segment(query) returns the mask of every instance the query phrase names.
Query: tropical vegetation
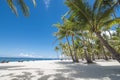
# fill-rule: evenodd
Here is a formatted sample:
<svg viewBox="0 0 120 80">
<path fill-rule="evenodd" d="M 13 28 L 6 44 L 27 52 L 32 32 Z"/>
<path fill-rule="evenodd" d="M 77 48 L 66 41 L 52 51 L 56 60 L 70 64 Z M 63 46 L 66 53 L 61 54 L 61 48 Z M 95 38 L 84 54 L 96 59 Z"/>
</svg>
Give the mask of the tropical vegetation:
<svg viewBox="0 0 120 80">
<path fill-rule="evenodd" d="M 56 52 L 60 52 L 73 60 L 73 62 L 79 62 L 79 59 L 85 60 L 88 62 L 86 63 L 91 63 L 96 59 L 103 59 L 108 60 L 112 58 L 115 59 L 120 62 L 120 14 L 118 14 L 120 5 L 120 0 L 78 0 L 66 0 L 65 3 L 65 5 L 67 5 L 69 9 L 69 10 L 62 18 L 63 22 L 54 24 L 54 26 L 59 30 L 54 34 L 59 42 L 59 45 L 55 47 Z M 29 16 L 29 8 L 24 0 L 6 0 L 9 6 L 18 17 L 17 6 L 20 6 L 22 11 L 25 16 Z M 35 7 L 36 5 L 36 0 L 30 0 L 34 5 Z M 112 29 L 113 27 L 113 31 Z"/>
<path fill-rule="evenodd" d="M 92 3 L 88 0 L 66 0 L 65 3 L 68 7 L 70 10 L 64 16 L 62 19 L 63 21 L 63 23 L 58 23 L 54 25 L 58 30 L 55 34 L 55 35 L 59 42 L 60 39 L 60 43 L 62 40 L 65 47 L 60 48 L 64 51 L 61 52 L 67 56 L 71 56 L 73 62 L 79 62 L 79 59 L 86 59 L 87 63 L 92 63 L 97 57 L 98 59 L 102 58 L 106 60 L 107 60 L 110 58 L 116 59 L 116 60 L 120 62 L 120 40 L 119 36 L 120 38 L 119 32 L 120 34 L 120 15 L 117 13 L 119 8 L 120 0 L 93 0 L 94 3 Z M 114 28 L 114 30 L 111 29 Z"/>
</svg>

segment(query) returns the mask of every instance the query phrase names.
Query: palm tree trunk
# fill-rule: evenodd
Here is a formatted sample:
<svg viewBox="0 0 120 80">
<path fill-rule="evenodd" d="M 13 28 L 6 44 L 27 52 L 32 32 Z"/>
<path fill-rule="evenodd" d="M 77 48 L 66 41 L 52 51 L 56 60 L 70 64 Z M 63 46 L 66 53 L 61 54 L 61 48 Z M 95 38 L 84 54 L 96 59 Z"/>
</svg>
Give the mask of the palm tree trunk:
<svg viewBox="0 0 120 80">
<path fill-rule="evenodd" d="M 71 57 L 73 61 L 74 63 L 75 61 L 75 60 L 73 56 L 72 51 L 70 47 L 70 45 L 67 35 L 66 37 L 66 41 L 67 39 L 68 46 L 70 53 Z"/>
<path fill-rule="evenodd" d="M 97 52 L 96 56 L 97 54 L 97 59 L 100 59 L 100 53 Z"/>
<path fill-rule="evenodd" d="M 83 61 L 84 59 L 84 58 L 82 54 L 81 53 L 78 54 L 80 54 L 80 57 Z M 79 48 L 79 52 L 81 52 L 81 50 Z"/>
<path fill-rule="evenodd" d="M 74 40 L 74 36 L 72 34 L 72 39 L 73 49 L 75 60 L 75 62 L 79 63 L 77 62 L 79 62 L 78 58 L 75 47 Z"/>
<path fill-rule="evenodd" d="M 120 61 L 120 54 L 113 48 L 109 45 L 107 41 L 102 38 L 104 37 L 102 37 L 100 32 L 95 32 L 96 36 L 98 37 L 102 44 L 103 45 L 105 46 L 112 55 L 114 58 L 115 56 L 115 58 L 119 63 Z"/>
<path fill-rule="evenodd" d="M 84 59 L 82 53 L 81 56 L 82 62 Z"/>
<path fill-rule="evenodd" d="M 105 50 L 103 46 L 101 46 L 103 50 L 104 59 L 107 60 L 108 60 L 108 58 L 105 52 Z"/>
<path fill-rule="evenodd" d="M 92 54 L 92 60 L 95 60 L 95 56 L 96 55 Z"/>
<path fill-rule="evenodd" d="M 86 50 L 84 50 L 85 58 L 88 64 L 89 63 L 93 63 L 90 56 L 88 55 Z"/>
</svg>

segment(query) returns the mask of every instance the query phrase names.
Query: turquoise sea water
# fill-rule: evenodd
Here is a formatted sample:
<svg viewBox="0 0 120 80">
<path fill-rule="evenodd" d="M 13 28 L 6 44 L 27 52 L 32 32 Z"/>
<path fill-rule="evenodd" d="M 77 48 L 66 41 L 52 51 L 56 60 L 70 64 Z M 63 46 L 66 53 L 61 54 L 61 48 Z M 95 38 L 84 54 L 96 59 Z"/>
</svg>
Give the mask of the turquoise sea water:
<svg viewBox="0 0 120 80">
<path fill-rule="evenodd" d="M 0 62 L 4 61 L 8 62 L 6 61 L 11 62 L 24 61 L 32 61 L 45 60 L 58 60 L 58 58 L 22 58 L 10 57 L 0 57 Z"/>
</svg>

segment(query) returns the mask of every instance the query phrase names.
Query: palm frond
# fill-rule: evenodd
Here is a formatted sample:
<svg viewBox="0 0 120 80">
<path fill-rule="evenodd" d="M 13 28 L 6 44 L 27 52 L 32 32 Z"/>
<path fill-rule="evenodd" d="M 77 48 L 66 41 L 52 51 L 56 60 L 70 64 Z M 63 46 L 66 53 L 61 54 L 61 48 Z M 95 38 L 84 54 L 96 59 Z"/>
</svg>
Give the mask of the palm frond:
<svg viewBox="0 0 120 80">
<path fill-rule="evenodd" d="M 17 10 L 13 2 L 13 0 L 7 0 L 7 2 L 9 6 L 15 14 L 16 15 L 18 16 Z"/>
<path fill-rule="evenodd" d="M 32 0 L 33 3 L 36 8 L 36 0 Z"/>
<path fill-rule="evenodd" d="M 115 18 L 117 19 L 110 20 L 106 22 L 102 25 L 100 26 L 109 26 L 110 27 L 115 25 L 120 24 L 120 18 Z"/>
<path fill-rule="evenodd" d="M 112 7 L 109 9 L 108 9 L 102 14 L 100 18 L 98 18 L 98 25 L 99 23 L 99 22 L 108 18 L 114 11 L 114 6 Z"/>
<path fill-rule="evenodd" d="M 20 5 L 22 11 L 25 16 L 29 16 L 29 9 L 25 2 L 23 1 L 25 0 L 18 0 L 18 4 Z"/>
<path fill-rule="evenodd" d="M 91 25 L 92 25 L 90 21 L 91 21 L 91 18 L 89 14 L 91 13 L 90 9 L 87 8 L 91 8 L 87 6 L 90 6 L 86 4 L 85 1 L 81 0 L 68 0 L 64 3 L 72 10 L 72 13 L 77 14 L 75 15 L 79 18 L 85 19 L 83 20 L 86 21 Z"/>
</svg>

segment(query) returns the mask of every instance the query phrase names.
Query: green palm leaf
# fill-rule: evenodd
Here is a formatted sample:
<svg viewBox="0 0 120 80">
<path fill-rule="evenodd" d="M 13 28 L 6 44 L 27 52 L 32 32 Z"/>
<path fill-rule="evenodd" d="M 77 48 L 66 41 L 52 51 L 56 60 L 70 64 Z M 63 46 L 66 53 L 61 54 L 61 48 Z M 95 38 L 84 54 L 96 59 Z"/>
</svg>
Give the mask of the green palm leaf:
<svg viewBox="0 0 120 80">
<path fill-rule="evenodd" d="M 36 8 L 36 0 L 32 0 L 33 3 Z"/>
<path fill-rule="evenodd" d="M 7 2 L 9 6 L 16 15 L 18 16 L 17 8 L 15 7 L 19 6 L 20 6 L 20 7 L 22 11 L 25 16 L 29 16 L 29 8 L 26 4 L 24 0 L 13 0 L 15 1 L 11 0 L 7 0 Z M 33 3 L 36 8 L 36 0 L 32 0 Z M 17 5 L 14 4 L 16 1 Z"/>
<path fill-rule="evenodd" d="M 110 20 L 105 23 L 102 25 L 100 26 L 106 26 L 110 27 L 115 25 L 120 24 L 120 18 L 115 18 L 117 19 Z"/>
<path fill-rule="evenodd" d="M 19 6 L 20 4 L 21 9 L 25 16 L 29 16 L 29 9 L 27 5 L 25 4 L 24 0 L 18 0 Z"/>
<path fill-rule="evenodd" d="M 13 0 L 7 0 L 7 2 L 9 6 L 15 14 L 16 15 L 18 16 L 17 10 L 13 2 Z"/>
</svg>

